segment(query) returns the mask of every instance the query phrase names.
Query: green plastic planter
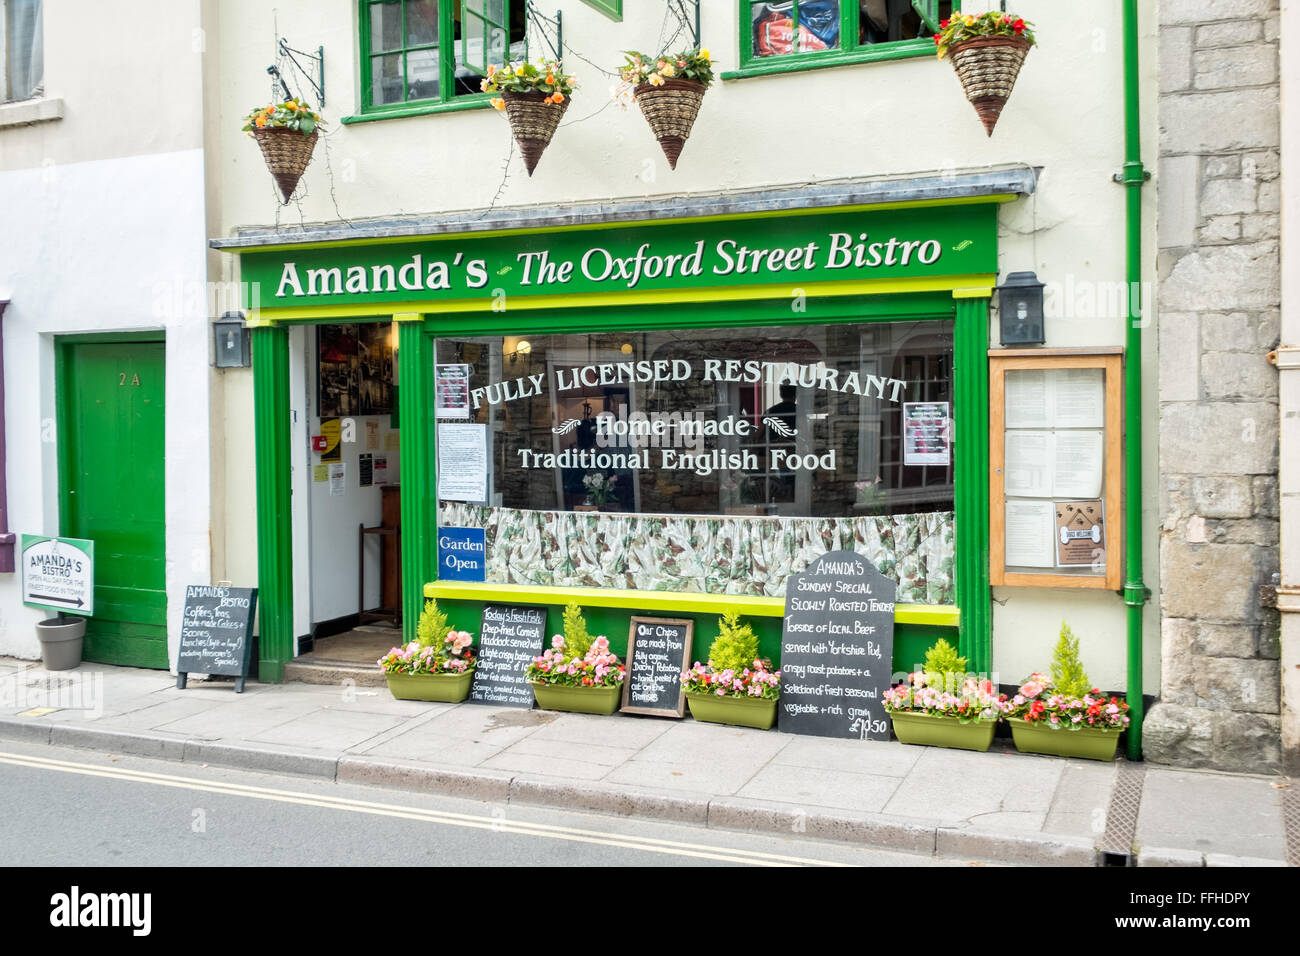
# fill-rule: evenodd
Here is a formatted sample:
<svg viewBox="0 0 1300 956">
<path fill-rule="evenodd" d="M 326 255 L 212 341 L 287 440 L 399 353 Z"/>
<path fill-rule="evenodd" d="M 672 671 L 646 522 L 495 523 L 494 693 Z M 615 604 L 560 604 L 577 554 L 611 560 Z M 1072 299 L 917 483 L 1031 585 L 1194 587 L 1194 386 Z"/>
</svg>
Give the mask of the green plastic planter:
<svg viewBox="0 0 1300 956">
<path fill-rule="evenodd" d="M 456 703 L 464 701 L 468 697 L 475 669 L 471 668 L 461 674 L 421 674 L 417 675 L 386 673 L 387 685 L 395 699 Z"/>
<path fill-rule="evenodd" d="M 906 744 L 935 746 L 983 752 L 988 750 L 992 742 L 997 720 L 981 720 L 969 723 L 961 723 L 956 717 L 907 712 L 890 712 L 893 730 L 899 741 Z"/>
<path fill-rule="evenodd" d="M 1063 729 L 1053 729 L 1041 722 L 1031 723 L 1019 718 L 1009 718 L 1009 723 L 1016 748 L 1019 752 L 1109 761 L 1114 759 L 1118 741 L 1121 731 L 1086 727 L 1071 730 Z"/>
<path fill-rule="evenodd" d="M 540 709 L 599 715 L 612 715 L 620 706 L 622 688 L 621 684 L 605 687 L 589 687 L 539 684 L 529 681 Z"/>
<path fill-rule="evenodd" d="M 778 698 L 771 699 L 727 696 L 719 696 L 715 694 L 695 694 L 687 693 L 686 698 L 691 715 L 696 721 L 712 722 L 765 730 L 769 729 L 775 724 Z"/>
</svg>

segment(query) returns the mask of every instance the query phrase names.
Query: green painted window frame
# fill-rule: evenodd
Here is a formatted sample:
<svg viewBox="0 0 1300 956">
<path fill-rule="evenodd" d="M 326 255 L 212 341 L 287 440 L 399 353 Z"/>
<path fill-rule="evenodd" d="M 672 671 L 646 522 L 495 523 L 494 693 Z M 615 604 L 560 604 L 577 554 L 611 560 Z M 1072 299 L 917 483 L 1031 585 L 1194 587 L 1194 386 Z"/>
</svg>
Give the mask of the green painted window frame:
<svg viewBox="0 0 1300 956">
<path fill-rule="evenodd" d="M 762 0 L 738 0 L 739 69 L 721 73 L 722 80 L 784 74 L 861 63 L 907 59 L 934 55 L 935 47 L 931 39 L 923 37 L 907 40 L 859 45 L 857 35 L 859 4 L 853 0 L 840 0 L 840 49 L 792 53 L 769 57 L 757 57 L 753 52 L 752 5 Z M 912 0 L 912 5 L 927 27 L 937 31 L 939 19 L 939 0 Z M 961 8 L 961 0 L 952 0 L 952 13 L 958 13 Z M 793 0 L 796 19 L 799 0 Z"/>
<path fill-rule="evenodd" d="M 623 0 L 582 0 L 585 4 L 599 11 L 610 19 L 620 23 L 623 19 Z"/>
<path fill-rule="evenodd" d="M 471 17 L 505 29 L 508 38 L 512 4 L 521 4 L 524 0 L 504 0 L 504 24 L 499 24 L 475 10 L 462 9 L 462 35 L 459 41 L 455 38 L 454 10 L 457 4 L 451 0 L 438 0 L 438 43 L 396 48 L 378 53 L 371 52 L 370 8 L 381 4 L 399 2 L 402 10 L 402 41 L 406 41 L 405 19 L 408 0 L 358 0 L 359 82 L 359 113 L 341 118 L 341 122 L 346 125 L 377 120 L 490 107 L 491 95 L 486 93 L 455 94 L 455 67 L 458 57 L 465 54 L 468 33 L 463 24 Z M 439 54 L 439 96 L 415 100 L 404 99 L 396 104 L 373 104 L 373 74 L 370 63 L 375 57 L 400 53 L 405 67 L 405 57 L 409 52 L 436 48 Z M 404 67 L 402 81 L 404 94 L 406 90 L 406 71 Z"/>
</svg>

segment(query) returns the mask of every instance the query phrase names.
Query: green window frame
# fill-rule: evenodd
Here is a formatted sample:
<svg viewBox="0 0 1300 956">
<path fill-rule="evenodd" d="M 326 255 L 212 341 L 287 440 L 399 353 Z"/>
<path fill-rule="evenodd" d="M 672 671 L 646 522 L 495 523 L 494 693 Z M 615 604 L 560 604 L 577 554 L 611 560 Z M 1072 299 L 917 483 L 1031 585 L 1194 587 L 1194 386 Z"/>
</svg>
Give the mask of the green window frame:
<svg viewBox="0 0 1300 956">
<path fill-rule="evenodd" d="M 754 11 L 766 5 L 783 8 L 788 4 L 792 23 L 801 24 L 799 7 L 807 9 L 816 4 L 819 11 L 824 10 L 827 0 L 740 0 L 738 10 L 740 69 L 721 73 L 724 80 L 802 71 L 856 63 L 934 55 L 935 47 L 930 35 L 938 31 L 940 19 L 949 15 L 945 0 L 876 0 L 887 15 L 905 11 L 908 5 L 920 17 L 922 35 L 911 39 L 873 41 L 859 35 L 862 24 L 859 0 L 828 0 L 838 6 L 837 34 L 833 46 L 825 49 L 795 50 L 779 54 L 757 55 L 756 50 Z M 951 0 L 951 13 L 960 12 L 961 0 Z M 901 3 L 903 10 L 896 9 Z"/>
<path fill-rule="evenodd" d="M 583 2 L 601 12 L 614 21 L 621 22 L 623 18 L 623 0 L 583 0 Z"/>
<path fill-rule="evenodd" d="M 341 118 L 345 124 L 403 116 L 487 107 L 490 96 L 475 89 L 462 89 L 466 81 L 477 83 L 475 76 L 464 78 L 458 91 L 457 69 L 462 66 L 483 76 L 490 62 L 503 62 L 511 57 L 511 26 L 518 34 L 515 44 L 523 42 L 524 0 L 358 0 L 360 109 L 358 114 Z M 397 37 L 391 45 L 374 33 L 375 16 L 386 7 L 388 15 L 396 14 Z M 433 36 L 413 36 L 408 17 L 418 5 L 437 19 L 426 19 L 425 27 L 434 25 Z M 435 72 L 418 83 L 412 83 L 413 67 L 418 63 L 425 73 Z M 376 90 L 377 81 L 386 86 Z"/>
</svg>

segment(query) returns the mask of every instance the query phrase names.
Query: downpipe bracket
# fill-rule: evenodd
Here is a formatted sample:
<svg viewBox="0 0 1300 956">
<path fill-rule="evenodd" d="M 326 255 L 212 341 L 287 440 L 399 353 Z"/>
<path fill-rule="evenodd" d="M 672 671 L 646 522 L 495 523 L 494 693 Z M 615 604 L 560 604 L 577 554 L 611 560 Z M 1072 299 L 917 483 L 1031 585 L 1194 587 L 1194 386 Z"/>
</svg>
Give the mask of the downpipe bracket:
<svg viewBox="0 0 1300 956">
<path fill-rule="evenodd" d="M 1130 606 L 1143 606 L 1150 601 L 1152 594 L 1151 590 L 1146 586 L 1138 584 L 1126 584 L 1122 592 L 1124 597 L 1125 603 Z"/>
<path fill-rule="evenodd" d="M 1125 163 L 1122 171 L 1113 175 L 1112 179 L 1115 183 L 1127 186 L 1135 186 L 1139 187 L 1150 181 L 1152 177 L 1152 173 L 1146 169 L 1143 163 L 1139 161 Z"/>
</svg>

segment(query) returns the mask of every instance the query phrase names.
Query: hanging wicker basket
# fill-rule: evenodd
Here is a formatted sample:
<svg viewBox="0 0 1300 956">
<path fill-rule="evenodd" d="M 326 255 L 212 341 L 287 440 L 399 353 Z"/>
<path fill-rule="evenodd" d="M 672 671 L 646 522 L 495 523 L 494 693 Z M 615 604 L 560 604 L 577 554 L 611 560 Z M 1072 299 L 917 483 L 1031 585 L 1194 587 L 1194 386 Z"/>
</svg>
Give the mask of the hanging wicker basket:
<svg viewBox="0 0 1300 956">
<path fill-rule="evenodd" d="M 283 197 L 283 204 L 287 204 L 310 161 L 319 135 L 315 130 L 307 135 L 292 129 L 280 127 L 273 128 L 259 127 L 252 131 L 261 150 L 267 166 Z"/>
<path fill-rule="evenodd" d="M 691 80 L 667 79 L 661 85 L 641 84 L 635 87 L 634 96 L 653 134 L 659 142 L 671 168 L 675 169 L 678 159 L 699 112 L 707 88 L 702 84 Z"/>
<path fill-rule="evenodd" d="M 950 47 L 948 55 L 970 102 L 990 137 L 1013 89 L 1026 56 L 1032 44 L 1029 40 L 1019 37 L 982 37 Z"/>
<path fill-rule="evenodd" d="M 526 169 L 530 178 L 545 149 L 549 144 L 570 101 L 567 97 L 559 104 L 549 103 L 547 94 L 539 92 L 522 92 L 502 91 L 501 96 L 505 104 L 505 112 L 513 133 L 522 153 Z"/>
</svg>

